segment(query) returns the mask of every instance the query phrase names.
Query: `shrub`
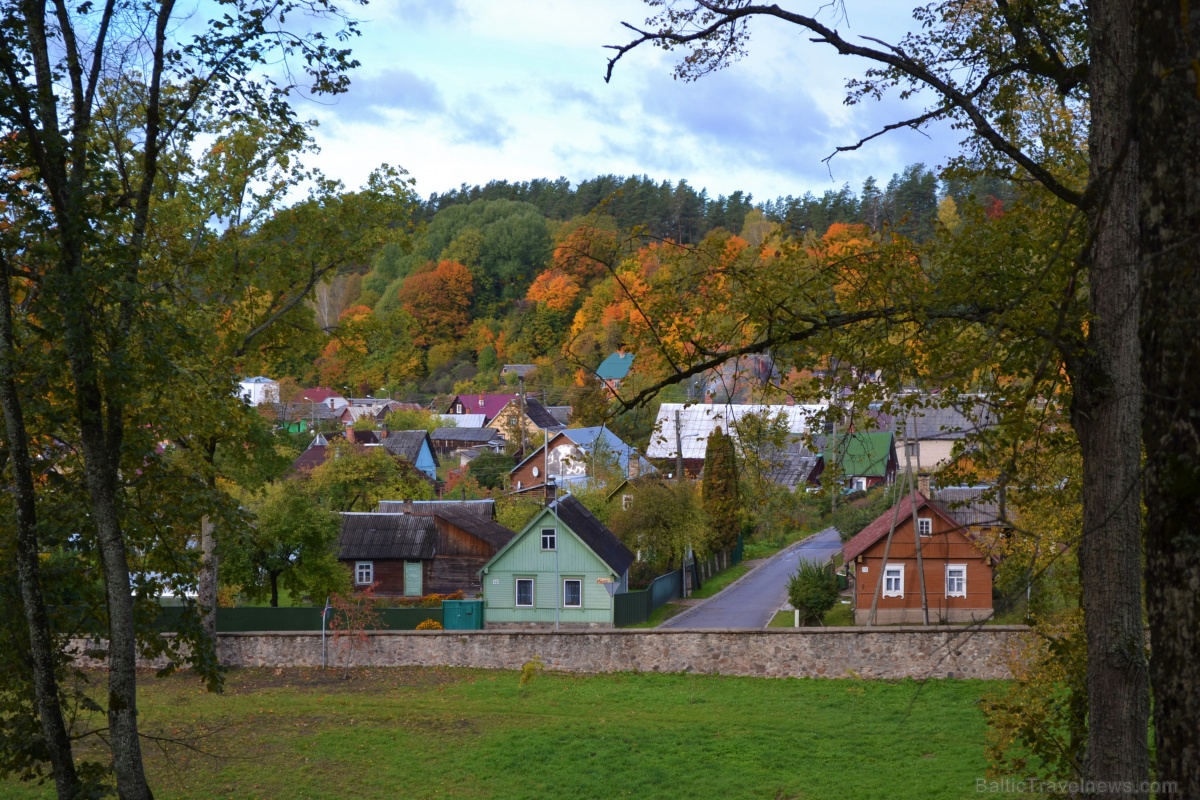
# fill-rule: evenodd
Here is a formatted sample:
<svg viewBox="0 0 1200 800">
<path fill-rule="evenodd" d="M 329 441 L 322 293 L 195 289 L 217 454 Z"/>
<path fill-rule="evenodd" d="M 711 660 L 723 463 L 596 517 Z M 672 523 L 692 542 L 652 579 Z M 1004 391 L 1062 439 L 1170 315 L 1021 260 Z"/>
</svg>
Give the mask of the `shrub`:
<svg viewBox="0 0 1200 800">
<path fill-rule="evenodd" d="M 415 608 L 433 608 L 440 607 L 445 600 L 460 600 L 465 599 L 465 594 L 459 590 L 452 593 L 444 594 L 432 593 L 417 597 L 404 597 L 394 598 L 392 601 L 396 607 Z"/>
<path fill-rule="evenodd" d="M 790 602 L 800 613 L 804 625 L 821 624 L 821 617 L 837 603 L 839 593 L 836 576 L 829 565 L 813 561 L 802 561 L 796 574 L 791 577 L 788 584 L 788 594 Z"/>
<path fill-rule="evenodd" d="M 444 630 L 443 625 L 435 620 L 431 619 L 427 619 L 416 625 L 416 630 Z"/>
</svg>

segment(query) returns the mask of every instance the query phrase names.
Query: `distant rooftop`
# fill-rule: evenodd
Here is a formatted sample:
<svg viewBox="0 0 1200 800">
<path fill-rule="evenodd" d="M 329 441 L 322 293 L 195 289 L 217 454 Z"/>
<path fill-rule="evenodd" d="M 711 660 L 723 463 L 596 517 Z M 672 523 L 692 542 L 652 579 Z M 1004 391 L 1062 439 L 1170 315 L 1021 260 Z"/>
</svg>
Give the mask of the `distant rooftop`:
<svg viewBox="0 0 1200 800">
<path fill-rule="evenodd" d="M 596 371 L 597 376 L 603 380 L 622 380 L 629 374 L 634 358 L 634 353 L 615 352 L 606 358 L 598 367 Z"/>
</svg>

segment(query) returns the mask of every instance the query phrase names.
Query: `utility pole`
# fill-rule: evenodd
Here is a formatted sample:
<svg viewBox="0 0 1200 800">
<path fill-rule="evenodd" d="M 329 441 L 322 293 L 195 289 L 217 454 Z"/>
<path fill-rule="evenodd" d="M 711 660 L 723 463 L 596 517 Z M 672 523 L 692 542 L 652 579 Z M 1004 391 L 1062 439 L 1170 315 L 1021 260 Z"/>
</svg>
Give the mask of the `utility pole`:
<svg viewBox="0 0 1200 800">
<path fill-rule="evenodd" d="M 526 433 L 525 420 L 526 416 L 525 409 L 525 388 L 523 376 L 519 376 L 518 417 L 518 426 L 520 430 L 521 452 L 523 458 L 526 452 Z"/>
<path fill-rule="evenodd" d="M 906 457 L 906 471 L 908 478 L 911 510 L 917 568 L 921 593 L 923 624 L 929 626 L 929 619 L 928 599 L 923 562 L 922 546 L 917 511 L 916 498 L 915 477 L 912 471 L 912 443 L 910 437 L 910 426 L 906 424 L 904 442 Z M 915 426 L 915 412 L 912 419 Z"/>
<path fill-rule="evenodd" d="M 676 463 L 677 469 L 677 480 L 682 480 L 684 475 L 684 469 L 681 439 L 681 417 L 680 412 L 677 408 L 674 413 L 675 427 L 675 435 L 677 451 Z"/>
</svg>

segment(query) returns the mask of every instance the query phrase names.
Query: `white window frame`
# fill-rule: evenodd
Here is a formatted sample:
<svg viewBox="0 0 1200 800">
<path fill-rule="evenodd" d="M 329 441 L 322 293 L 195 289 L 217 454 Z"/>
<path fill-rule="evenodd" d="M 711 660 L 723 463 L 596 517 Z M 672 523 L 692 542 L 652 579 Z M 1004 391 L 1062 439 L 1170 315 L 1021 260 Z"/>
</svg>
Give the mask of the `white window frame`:
<svg viewBox="0 0 1200 800">
<path fill-rule="evenodd" d="M 856 477 L 852 479 L 852 491 L 867 491 L 867 478 L 863 477 Z"/>
<path fill-rule="evenodd" d="M 567 578 L 563 580 L 563 608 L 583 608 L 583 603 L 582 580 L 578 578 Z M 575 604 L 569 603 L 567 597 L 567 584 L 574 583 L 579 585 L 578 594 L 579 603 Z"/>
<path fill-rule="evenodd" d="M 627 510 L 632 506 L 633 496 L 630 494 L 622 494 L 621 504 L 622 510 Z"/>
<path fill-rule="evenodd" d="M 463 414 L 463 406 L 461 402 L 456 404 L 454 414 Z"/>
<path fill-rule="evenodd" d="M 933 521 L 931 517 L 918 517 L 917 520 L 918 534 L 923 537 L 931 537 L 933 534 Z"/>
<path fill-rule="evenodd" d="M 373 584 L 374 580 L 373 561 L 355 561 L 355 584 L 360 586 Z"/>
<path fill-rule="evenodd" d="M 514 582 L 514 605 L 518 608 L 534 608 L 536 605 L 536 577 L 517 577 Z M 520 585 L 527 581 L 530 585 L 530 603 L 520 603 Z"/>
<path fill-rule="evenodd" d="M 893 597 L 904 598 L 904 564 L 887 564 L 884 569 L 882 579 L 884 582 L 882 594 L 883 597 Z M 895 591 L 888 588 L 889 580 L 896 579 L 898 588 Z"/>
<path fill-rule="evenodd" d="M 965 598 L 967 595 L 967 564 L 946 564 L 946 597 L 960 597 Z M 961 571 L 961 588 L 957 590 L 952 590 L 951 577 L 952 571 Z"/>
<path fill-rule="evenodd" d="M 556 550 L 557 538 L 557 532 L 555 528 L 543 528 L 540 530 L 541 542 L 541 549 L 544 551 L 552 551 Z M 549 546 L 546 545 L 548 540 Z"/>
</svg>

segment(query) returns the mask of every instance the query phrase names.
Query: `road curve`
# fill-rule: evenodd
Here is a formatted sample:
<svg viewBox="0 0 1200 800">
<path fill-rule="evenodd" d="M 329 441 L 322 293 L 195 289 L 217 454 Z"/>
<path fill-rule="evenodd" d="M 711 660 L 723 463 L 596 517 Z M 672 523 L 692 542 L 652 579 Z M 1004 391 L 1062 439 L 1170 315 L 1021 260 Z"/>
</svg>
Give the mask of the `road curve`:
<svg viewBox="0 0 1200 800">
<path fill-rule="evenodd" d="M 659 627 L 693 629 L 738 628 L 757 629 L 766 626 L 776 612 L 787 600 L 787 583 L 790 576 L 795 573 L 801 560 L 825 561 L 842 547 L 838 531 L 830 527 L 787 548 L 752 570 L 740 581 L 692 609 L 668 620 Z"/>
</svg>

